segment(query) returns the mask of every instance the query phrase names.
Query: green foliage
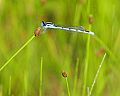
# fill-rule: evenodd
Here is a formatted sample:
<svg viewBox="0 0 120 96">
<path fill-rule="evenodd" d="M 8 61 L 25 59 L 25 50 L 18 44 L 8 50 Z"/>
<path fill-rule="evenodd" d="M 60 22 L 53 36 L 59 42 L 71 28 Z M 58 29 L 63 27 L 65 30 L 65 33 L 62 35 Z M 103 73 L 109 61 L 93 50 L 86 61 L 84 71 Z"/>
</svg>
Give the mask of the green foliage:
<svg viewBox="0 0 120 96">
<path fill-rule="evenodd" d="M 120 66 L 119 62 L 120 60 L 120 43 L 119 45 L 120 39 L 120 17 L 119 7 L 120 1 L 118 0 L 19 0 L 0 0 L 0 69 L 10 57 L 32 36 L 35 29 L 40 25 L 41 21 L 50 21 L 56 24 L 67 26 L 83 26 L 87 29 L 95 32 L 95 36 L 91 36 L 89 38 L 88 34 L 78 33 L 70 33 L 66 31 L 48 29 L 46 33 L 34 38 L 18 55 L 14 58 L 12 58 L 12 61 L 0 71 L 0 96 L 34 96 L 38 96 L 42 89 L 42 96 L 67 96 L 66 84 L 64 84 L 64 81 L 61 75 L 61 70 L 66 70 L 68 74 L 69 81 L 70 93 L 73 93 L 73 89 L 76 89 L 74 94 L 70 95 L 77 96 L 82 96 L 82 92 L 85 91 L 85 96 L 87 96 L 87 87 L 91 86 L 95 75 L 105 51 L 108 54 L 101 69 L 92 93 L 95 96 L 119 96 L 120 92 L 120 78 L 119 74 Z M 93 15 L 93 23 L 89 25 L 88 19 L 89 15 Z M 43 57 L 42 70 L 40 70 L 41 62 L 41 57 Z M 76 63 L 77 57 L 79 59 L 79 63 L 80 64 Z M 40 81 L 41 75 L 42 71 L 42 78 Z M 42 82 L 42 88 L 41 86 L 40 82 Z M 86 83 L 84 90 L 84 83 Z M 85 69 L 87 63 L 87 69 Z M 77 70 L 76 65 L 78 68 Z"/>
</svg>

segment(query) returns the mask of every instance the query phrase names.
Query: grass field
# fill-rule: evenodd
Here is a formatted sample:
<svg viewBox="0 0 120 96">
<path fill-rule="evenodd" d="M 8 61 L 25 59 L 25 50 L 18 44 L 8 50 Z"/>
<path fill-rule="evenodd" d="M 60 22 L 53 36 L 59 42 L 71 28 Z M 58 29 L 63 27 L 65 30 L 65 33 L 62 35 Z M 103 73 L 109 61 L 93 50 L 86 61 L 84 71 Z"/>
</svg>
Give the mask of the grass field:
<svg viewBox="0 0 120 96">
<path fill-rule="evenodd" d="M 91 96 L 119 96 L 120 92 L 120 29 L 120 10 L 119 12 L 120 4 L 120 0 L 0 0 L 0 96 L 90 96 L 89 92 L 91 88 L 94 83 L 92 91 Z M 82 33 L 69 32 L 62 30 L 52 29 L 48 29 L 46 33 L 42 34 L 39 36 L 34 37 L 34 30 L 41 25 L 41 21 L 50 21 L 56 24 L 66 26 L 84 26 L 88 30 L 92 30 L 95 34 L 94 36 Z M 30 42 L 14 56 L 13 55 L 31 38 L 32 38 Z M 9 63 L 8 59 L 9 60 L 13 56 Z M 99 67 L 101 63 L 103 65 Z M 8 61 L 8 64 L 5 63 Z M 104 55 L 106 52 L 106 56 Z"/>
</svg>

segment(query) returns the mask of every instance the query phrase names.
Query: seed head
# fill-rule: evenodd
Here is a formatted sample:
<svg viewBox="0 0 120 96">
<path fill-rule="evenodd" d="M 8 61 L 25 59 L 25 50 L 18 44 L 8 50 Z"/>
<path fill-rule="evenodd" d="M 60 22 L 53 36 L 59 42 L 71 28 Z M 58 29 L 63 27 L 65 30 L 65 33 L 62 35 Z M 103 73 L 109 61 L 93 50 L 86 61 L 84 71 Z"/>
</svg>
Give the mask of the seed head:
<svg viewBox="0 0 120 96">
<path fill-rule="evenodd" d="M 41 4 L 44 6 L 47 2 L 47 0 L 40 0 Z"/>
<path fill-rule="evenodd" d="M 65 79 L 67 77 L 67 73 L 64 71 L 62 71 L 62 75 Z"/>
<path fill-rule="evenodd" d="M 93 15 L 89 15 L 89 24 L 92 24 L 94 20 L 93 19 Z"/>
<path fill-rule="evenodd" d="M 98 57 L 103 55 L 105 53 L 105 49 L 103 48 L 101 48 L 97 50 L 96 54 Z"/>
<path fill-rule="evenodd" d="M 39 36 L 42 31 L 42 30 L 39 26 L 34 32 L 35 37 L 36 36 Z"/>
</svg>

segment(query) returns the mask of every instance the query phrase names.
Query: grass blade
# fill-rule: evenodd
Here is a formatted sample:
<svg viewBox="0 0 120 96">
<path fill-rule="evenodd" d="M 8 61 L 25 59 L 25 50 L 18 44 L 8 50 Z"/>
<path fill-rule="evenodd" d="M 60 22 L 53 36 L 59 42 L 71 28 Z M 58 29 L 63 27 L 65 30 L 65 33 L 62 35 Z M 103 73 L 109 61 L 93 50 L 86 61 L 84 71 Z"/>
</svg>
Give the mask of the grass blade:
<svg viewBox="0 0 120 96">
<path fill-rule="evenodd" d="M 9 82 L 9 87 L 8 96 L 11 96 L 11 77 L 10 75 Z M 0 94 L 0 96 L 1 96 L 1 95 Z"/>
<path fill-rule="evenodd" d="M 101 68 L 106 56 L 106 53 L 105 53 L 101 62 L 97 71 L 94 79 L 91 87 L 89 91 L 88 96 L 91 96 L 93 88 L 95 84 L 98 77 L 98 75 L 100 71 Z"/>
<path fill-rule="evenodd" d="M 42 74 L 43 61 L 43 57 L 41 57 L 41 61 L 40 74 L 40 85 L 39 96 L 42 96 L 42 76 L 43 72 Z"/>
<path fill-rule="evenodd" d="M 73 94 L 72 95 L 74 96 L 76 92 L 77 79 L 78 73 L 79 60 L 79 58 L 77 58 L 76 66 L 75 71 L 74 83 L 73 90 Z"/>
<path fill-rule="evenodd" d="M 6 61 L 6 64 L 5 62 L 1 68 L 0 67 L 0 72 L 5 68 L 16 55 L 20 52 L 33 40 L 35 36 L 34 35 L 21 47 L 15 54 L 14 53 L 10 59 Z"/>
<path fill-rule="evenodd" d="M 68 96 L 72 96 L 70 94 L 70 90 L 68 81 L 67 77 L 65 78 L 67 86 Z"/>
</svg>

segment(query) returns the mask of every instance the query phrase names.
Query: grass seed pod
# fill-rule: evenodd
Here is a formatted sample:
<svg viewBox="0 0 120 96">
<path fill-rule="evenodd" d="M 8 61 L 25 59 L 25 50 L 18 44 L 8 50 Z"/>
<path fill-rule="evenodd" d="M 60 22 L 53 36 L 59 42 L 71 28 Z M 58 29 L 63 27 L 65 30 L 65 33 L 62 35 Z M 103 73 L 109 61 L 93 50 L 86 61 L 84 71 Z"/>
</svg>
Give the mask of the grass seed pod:
<svg viewBox="0 0 120 96">
<path fill-rule="evenodd" d="M 67 77 L 67 73 L 64 71 L 62 71 L 62 75 L 65 79 Z"/>
<path fill-rule="evenodd" d="M 42 31 L 41 27 L 38 27 L 34 32 L 35 37 L 36 36 L 39 36 Z"/>
<path fill-rule="evenodd" d="M 92 24 L 94 20 L 93 19 L 93 15 L 89 15 L 89 19 L 88 17 L 89 21 L 88 19 L 90 25 L 91 24 Z"/>
</svg>

